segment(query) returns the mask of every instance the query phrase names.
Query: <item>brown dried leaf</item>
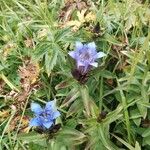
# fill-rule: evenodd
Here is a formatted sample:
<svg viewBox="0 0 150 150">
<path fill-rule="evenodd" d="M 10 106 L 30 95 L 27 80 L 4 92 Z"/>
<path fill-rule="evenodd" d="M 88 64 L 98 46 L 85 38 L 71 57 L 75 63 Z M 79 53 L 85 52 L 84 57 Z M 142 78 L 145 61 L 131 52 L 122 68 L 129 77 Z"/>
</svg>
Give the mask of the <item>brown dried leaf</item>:
<svg viewBox="0 0 150 150">
<path fill-rule="evenodd" d="M 0 111 L 0 122 L 3 122 L 5 119 L 6 118 L 10 115 L 9 112 L 11 111 L 7 110 L 4 110 Z"/>
<path fill-rule="evenodd" d="M 128 65 L 127 61 L 122 62 L 124 63 L 119 63 L 119 64 L 116 69 L 120 70 L 121 71 L 125 69 Z"/>
<path fill-rule="evenodd" d="M 73 3 L 75 1 L 73 0 L 65 0 L 65 4 L 68 3 Z"/>
<path fill-rule="evenodd" d="M 21 89 L 19 93 L 18 93 L 14 91 L 9 92 L 11 93 L 6 94 L 6 96 L 7 98 L 14 99 L 14 103 L 12 104 L 15 106 L 17 110 L 17 112 L 23 109 L 24 109 L 25 104 L 27 99 L 30 94 L 30 92 L 34 89 L 39 87 L 39 83 L 37 83 L 37 79 L 39 75 L 39 68 L 38 64 L 33 64 L 31 60 L 30 59 L 26 59 L 25 61 L 24 59 L 24 63 L 23 66 L 20 66 L 18 71 L 19 73 L 19 75 L 21 79 L 21 83 L 22 91 Z"/>
<path fill-rule="evenodd" d="M 4 87 L 6 83 L 1 79 L 0 80 L 0 92 L 2 92 Z"/>
<path fill-rule="evenodd" d="M 115 82 L 111 79 L 107 79 L 107 83 L 112 86 L 114 83 Z"/>
<path fill-rule="evenodd" d="M 56 90 L 61 89 L 63 89 L 69 86 L 68 82 L 66 81 L 62 81 L 62 82 L 56 85 L 55 88 Z"/>
<path fill-rule="evenodd" d="M 48 29 L 44 28 L 44 29 L 38 31 L 37 36 L 38 40 L 39 39 L 46 37 L 47 37 L 48 33 Z"/>
<path fill-rule="evenodd" d="M 65 5 L 60 12 L 59 17 L 62 23 L 67 23 L 65 22 L 71 21 L 71 19 L 72 15 L 75 10 L 81 11 L 88 8 L 88 6 L 86 2 L 81 0 L 66 0 L 65 3 Z"/>
<path fill-rule="evenodd" d="M 31 85 L 30 88 L 27 89 L 23 89 L 20 93 L 16 93 L 13 97 L 14 101 L 15 100 L 13 104 L 16 108 L 18 112 L 19 111 L 20 111 L 24 109 L 26 101 L 32 90 L 33 91 L 34 90 L 35 91 L 41 87 L 41 83 L 39 82 L 36 83 Z"/>
<path fill-rule="evenodd" d="M 6 94 L 5 98 L 8 99 L 12 99 L 18 95 L 19 94 L 15 91 L 14 90 L 10 91 L 10 92 Z"/>
<path fill-rule="evenodd" d="M 39 75 L 39 68 L 38 64 L 33 63 L 29 60 L 27 60 L 24 64 L 24 65 L 19 67 L 19 73 L 21 80 L 21 84 L 22 82 L 21 86 L 22 86 L 24 90 L 28 91 L 29 90 L 31 85 L 36 82 Z"/>
<path fill-rule="evenodd" d="M 96 19 L 96 14 L 92 13 L 94 12 L 89 12 L 85 17 L 85 21 L 89 22 L 90 21 L 95 21 Z"/>
<path fill-rule="evenodd" d="M 29 117 L 27 116 L 23 116 L 23 119 L 22 116 L 19 116 L 18 115 L 14 116 L 14 117 L 11 121 L 9 125 L 9 129 L 6 131 L 8 132 L 8 130 L 10 131 L 12 131 L 17 130 L 18 126 L 17 126 L 20 122 L 20 127 L 19 132 L 24 132 L 25 131 L 26 132 L 24 129 L 28 127 L 29 121 Z"/>
<path fill-rule="evenodd" d="M 82 25 L 86 22 L 95 21 L 96 19 L 96 15 L 95 14 L 91 12 L 87 13 L 87 9 L 84 9 L 80 11 L 77 11 L 77 15 L 78 19 L 77 20 L 73 20 L 67 21 L 63 24 L 62 25 L 63 29 L 65 27 L 72 27 L 72 29 L 74 32 L 78 30 L 80 27 Z"/>
<path fill-rule="evenodd" d="M 86 8 L 87 8 L 87 4 L 83 1 L 77 1 L 76 4 L 76 6 L 78 10 L 82 10 Z"/>
<path fill-rule="evenodd" d="M 24 91 L 20 93 L 15 97 L 15 100 L 16 98 L 19 103 L 21 102 L 24 102 L 27 97 L 28 97 L 29 93 L 28 91 Z"/>
<path fill-rule="evenodd" d="M 70 20 L 71 18 L 71 16 L 76 7 L 76 4 L 74 3 L 67 2 L 65 5 L 65 6 L 61 11 L 59 15 L 59 17 L 62 23 L 63 21 L 64 23 Z"/>
<path fill-rule="evenodd" d="M 6 58 L 10 52 L 11 52 L 13 48 L 16 48 L 16 44 L 12 43 L 13 42 L 9 42 L 4 46 L 3 50 L 3 54 L 4 58 Z"/>
<path fill-rule="evenodd" d="M 144 128 L 150 128 L 150 120 L 148 119 L 142 119 L 141 126 Z"/>
<path fill-rule="evenodd" d="M 11 106 L 15 107 L 15 108 L 17 112 L 24 109 L 24 108 L 26 101 L 27 98 L 30 93 L 30 91 L 27 91 L 23 90 L 18 93 L 18 92 L 12 90 L 12 91 L 6 94 L 5 98 L 8 99 L 14 100 L 13 105 Z"/>
<path fill-rule="evenodd" d="M 33 48 L 34 46 L 34 42 L 32 38 L 28 38 L 28 36 L 26 40 L 24 40 L 24 42 L 26 47 L 29 48 Z"/>
</svg>

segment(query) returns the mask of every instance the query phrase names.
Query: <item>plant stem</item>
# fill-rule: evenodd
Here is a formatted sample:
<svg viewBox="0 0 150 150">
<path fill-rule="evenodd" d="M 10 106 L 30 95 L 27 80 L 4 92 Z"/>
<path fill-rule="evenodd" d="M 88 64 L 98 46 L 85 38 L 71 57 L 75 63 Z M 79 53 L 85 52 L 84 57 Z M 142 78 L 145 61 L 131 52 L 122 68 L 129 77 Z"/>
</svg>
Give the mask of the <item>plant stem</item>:
<svg viewBox="0 0 150 150">
<path fill-rule="evenodd" d="M 83 85 L 79 87 L 81 95 L 83 102 L 86 113 L 87 117 L 91 116 L 90 115 L 90 111 L 89 100 L 89 95 L 88 90 L 86 86 Z"/>
<path fill-rule="evenodd" d="M 102 100 L 103 90 L 103 77 L 100 77 L 100 85 L 99 98 L 99 105 L 100 113 L 102 111 L 103 99 Z"/>
<path fill-rule="evenodd" d="M 130 126 L 129 113 L 128 112 L 126 99 L 122 90 L 121 89 L 119 90 L 120 92 L 121 98 L 124 111 L 124 115 L 126 124 L 127 131 L 128 141 L 131 145 L 131 137 L 130 130 Z M 120 88 L 120 83 L 118 81 L 118 85 Z"/>
</svg>

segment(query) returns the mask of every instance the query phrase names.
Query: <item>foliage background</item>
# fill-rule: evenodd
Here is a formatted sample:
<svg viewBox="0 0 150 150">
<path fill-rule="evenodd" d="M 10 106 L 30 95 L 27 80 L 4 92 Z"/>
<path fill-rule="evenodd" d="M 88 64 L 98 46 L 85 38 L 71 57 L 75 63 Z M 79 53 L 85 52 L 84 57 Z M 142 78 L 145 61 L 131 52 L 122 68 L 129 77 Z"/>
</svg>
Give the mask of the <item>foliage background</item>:
<svg viewBox="0 0 150 150">
<path fill-rule="evenodd" d="M 119 149 L 140 150 L 150 150 L 150 105 L 149 101 L 150 93 L 150 28 L 150 4 L 149 0 L 86 0 L 7 0 L 0 0 L 0 98 L 0 140 L 1 144 L 0 149 L 16 150 L 39 149 L 65 150 L 70 149 L 115 150 Z M 94 41 L 97 46 L 97 50 L 105 52 L 108 56 L 99 61 L 99 67 L 92 70 L 88 81 L 85 85 L 81 85 L 71 76 L 71 71 L 74 66 L 73 60 L 68 56 L 68 52 L 74 49 L 75 41 L 88 42 Z M 38 134 L 34 130 L 29 128 L 28 123 L 32 115 L 29 104 L 33 101 L 43 104 L 52 99 L 56 99 L 58 108 L 61 113 L 61 117 L 55 123 L 61 123 L 61 129 L 54 134 L 47 135 L 43 134 Z"/>
</svg>

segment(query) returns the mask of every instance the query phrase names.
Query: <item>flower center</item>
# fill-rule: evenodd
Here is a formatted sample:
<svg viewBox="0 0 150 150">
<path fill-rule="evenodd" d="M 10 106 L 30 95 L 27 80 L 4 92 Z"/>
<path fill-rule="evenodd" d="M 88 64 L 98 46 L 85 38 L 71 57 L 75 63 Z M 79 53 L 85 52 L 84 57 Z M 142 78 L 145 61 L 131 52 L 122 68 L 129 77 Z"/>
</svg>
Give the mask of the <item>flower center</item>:
<svg viewBox="0 0 150 150">
<path fill-rule="evenodd" d="M 43 119 L 44 117 L 44 120 L 48 120 L 47 119 L 49 115 L 48 113 L 44 112 L 40 115 Z"/>
<path fill-rule="evenodd" d="M 48 121 L 52 119 L 53 117 L 53 112 L 45 111 L 43 111 L 40 115 L 40 116 L 43 120 L 47 122 Z"/>
<path fill-rule="evenodd" d="M 90 54 L 87 52 L 83 53 L 82 53 L 78 56 L 80 56 L 81 61 L 85 61 L 90 59 Z"/>
</svg>

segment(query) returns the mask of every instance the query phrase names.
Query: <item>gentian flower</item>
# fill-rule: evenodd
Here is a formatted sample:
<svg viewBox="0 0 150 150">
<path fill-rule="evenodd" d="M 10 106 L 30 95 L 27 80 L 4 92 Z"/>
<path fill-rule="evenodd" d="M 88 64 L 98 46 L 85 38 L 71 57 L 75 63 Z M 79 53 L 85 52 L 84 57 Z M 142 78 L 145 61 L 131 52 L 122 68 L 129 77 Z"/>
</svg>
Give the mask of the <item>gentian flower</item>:
<svg viewBox="0 0 150 150">
<path fill-rule="evenodd" d="M 97 67 L 99 63 L 95 62 L 98 58 L 102 58 L 102 57 L 106 56 L 106 54 L 102 52 L 97 52 L 96 50 L 96 46 L 94 42 L 92 42 L 87 44 L 83 44 L 80 42 L 76 42 L 76 47 L 74 51 L 69 52 L 69 54 L 74 60 L 75 58 L 77 69 L 82 75 L 84 75 L 93 67 Z"/>
<path fill-rule="evenodd" d="M 54 123 L 56 118 L 60 116 L 60 112 L 58 111 L 57 110 L 55 105 L 55 101 L 49 101 L 51 102 L 47 102 L 45 108 L 42 108 L 39 104 L 35 103 L 31 103 L 31 109 L 34 113 L 35 114 L 35 118 L 32 118 L 30 121 L 30 126 L 36 126 L 40 127 L 44 129 L 49 129 Z"/>
</svg>

